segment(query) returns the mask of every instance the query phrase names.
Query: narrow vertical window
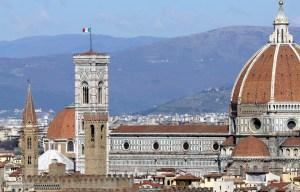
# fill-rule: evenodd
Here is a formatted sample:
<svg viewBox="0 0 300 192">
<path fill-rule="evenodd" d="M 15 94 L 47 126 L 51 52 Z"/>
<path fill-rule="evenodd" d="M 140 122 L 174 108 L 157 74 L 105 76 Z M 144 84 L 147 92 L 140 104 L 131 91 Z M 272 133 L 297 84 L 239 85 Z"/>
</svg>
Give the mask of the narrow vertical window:
<svg viewBox="0 0 300 192">
<path fill-rule="evenodd" d="M 85 153 L 85 148 L 83 143 L 81 146 L 81 152 L 83 156 Z"/>
<path fill-rule="evenodd" d="M 82 127 L 81 128 L 83 132 L 84 130 L 84 120 L 83 119 L 81 125 Z"/>
<path fill-rule="evenodd" d="M 103 104 L 103 83 L 101 80 L 98 85 L 98 102 L 99 104 Z"/>
<path fill-rule="evenodd" d="M 31 156 L 28 156 L 28 163 L 30 166 L 31 162 Z"/>
<path fill-rule="evenodd" d="M 28 137 L 27 140 L 27 149 L 31 149 L 32 147 L 32 141 L 31 137 Z"/>
<path fill-rule="evenodd" d="M 94 142 L 95 140 L 95 129 L 94 125 L 92 125 L 90 126 L 91 130 L 91 142 Z"/>
<path fill-rule="evenodd" d="M 83 102 L 84 104 L 88 104 L 89 102 L 89 87 L 87 82 L 83 82 L 82 85 L 82 94 Z"/>
<path fill-rule="evenodd" d="M 73 141 L 68 141 L 67 146 L 67 151 L 69 152 L 73 152 L 74 150 L 74 146 Z"/>
</svg>

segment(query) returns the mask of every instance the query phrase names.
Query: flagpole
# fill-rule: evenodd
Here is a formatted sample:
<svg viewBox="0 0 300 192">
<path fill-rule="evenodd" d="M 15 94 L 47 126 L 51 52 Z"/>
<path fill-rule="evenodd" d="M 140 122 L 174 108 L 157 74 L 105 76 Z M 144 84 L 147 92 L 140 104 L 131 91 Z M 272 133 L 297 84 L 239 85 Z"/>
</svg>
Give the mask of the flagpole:
<svg viewBox="0 0 300 192">
<path fill-rule="evenodd" d="M 92 53 L 92 29 L 90 25 L 90 31 L 89 29 L 90 35 L 90 50 Z"/>
</svg>

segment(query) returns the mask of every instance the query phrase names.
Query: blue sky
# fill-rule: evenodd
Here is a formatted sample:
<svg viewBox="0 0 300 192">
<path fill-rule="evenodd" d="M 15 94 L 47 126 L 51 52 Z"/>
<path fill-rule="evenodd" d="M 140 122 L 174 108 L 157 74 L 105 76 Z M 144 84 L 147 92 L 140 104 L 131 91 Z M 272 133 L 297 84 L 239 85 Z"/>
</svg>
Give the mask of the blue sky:
<svg viewBox="0 0 300 192">
<path fill-rule="evenodd" d="M 28 36 L 43 35 L 72 34 L 81 32 L 81 28 L 86 25 L 92 25 L 94 33 L 101 34 L 124 37 L 143 36 L 162 36 L 169 37 L 192 34 L 225 26 L 238 25 L 247 25 L 270 26 L 277 11 L 278 7 L 278 0 L 0 0 L 0 24 L 2 29 L 0 32 L 0 40 L 10 40 Z M 286 0 L 286 12 L 290 20 L 292 26 L 300 26 L 300 0 Z"/>
</svg>

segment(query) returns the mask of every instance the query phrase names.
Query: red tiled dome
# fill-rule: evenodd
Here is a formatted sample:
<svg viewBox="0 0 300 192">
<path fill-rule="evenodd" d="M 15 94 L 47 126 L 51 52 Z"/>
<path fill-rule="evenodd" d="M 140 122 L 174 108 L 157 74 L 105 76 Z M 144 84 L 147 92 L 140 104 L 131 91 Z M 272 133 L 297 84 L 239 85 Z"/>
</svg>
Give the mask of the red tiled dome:
<svg viewBox="0 0 300 192">
<path fill-rule="evenodd" d="M 59 112 L 50 124 L 48 130 L 47 134 L 47 138 L 52 139 L 71 139 L 75 138 L 75 109 L 73 108 L 65 108 L 65 109 Z"/>
<path fill-rule="evenodd" d="M 261 140 L 253 136 L 249 136 L 249 137 L 242 139 L 236 146 L 233 151 L 232 155 L 235 157 L 269 157 L 270 155 L 268 148 L 265 143 Z"/>
<path fill-rule="evenodd" d="M 222 144 L 222 146 L 234 146 L 235 144 L 235 140 L 234 136 L 228 136 L 230 137 L 226 138 Z"/>
<path fill-rule="evenodd" d="M 272 44 L 270 43 L 265 46 L 255 54 L 243 68 L 240 73 L 233 88 L 231 100 L 232 104 L 264 104 L 271 101 L 280 102 L 300 102 L 300 47 L 296 44 Z"/>
<path fill-rule="evenodd" d="M 286 139 L 281 145 L 281 146 L 286 147 L 300 146 L 300 138 L 296 137 L 290 137 Z"/>
</svg>

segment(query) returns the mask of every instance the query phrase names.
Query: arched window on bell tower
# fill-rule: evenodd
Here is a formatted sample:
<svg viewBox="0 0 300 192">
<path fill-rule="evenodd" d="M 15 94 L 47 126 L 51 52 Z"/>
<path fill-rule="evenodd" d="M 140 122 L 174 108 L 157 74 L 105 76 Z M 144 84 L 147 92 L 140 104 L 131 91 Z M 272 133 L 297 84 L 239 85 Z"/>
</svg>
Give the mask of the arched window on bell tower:
<svg viewBox="0 0 300 192">
<path fill-rule="evenodd" d="M 103 83 L 101 80 L 98 84 L 98 102 L 99 104 L 103 104 Z"/>
<path fill-rule="evenodd" d="M 89 86 L 87 82 L 85 81 L 83 82 L 82 83 L 82 96 L 83 102 L 84 104 L 88 104 L 89 102 Z"/>
</svg>

